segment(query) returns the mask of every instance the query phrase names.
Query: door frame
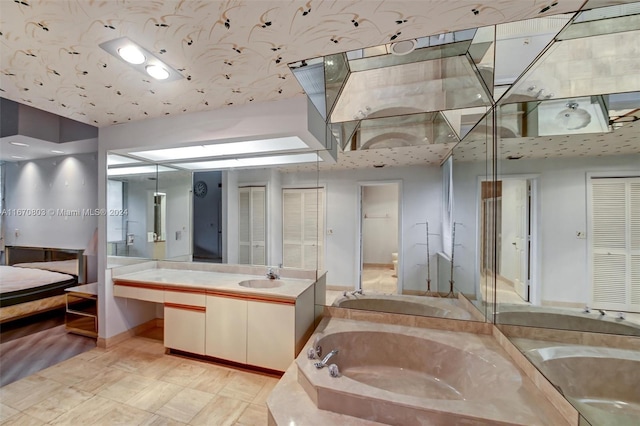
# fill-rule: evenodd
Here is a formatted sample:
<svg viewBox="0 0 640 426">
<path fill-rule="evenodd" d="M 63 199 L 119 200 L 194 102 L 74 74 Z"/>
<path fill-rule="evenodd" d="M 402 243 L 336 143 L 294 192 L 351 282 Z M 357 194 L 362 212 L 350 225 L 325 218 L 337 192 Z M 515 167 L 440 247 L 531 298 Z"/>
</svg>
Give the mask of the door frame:
<svg viewBox="0 0 640 426">
<path fill-rule="evenodd" d="M 530 274 L 529 279 L 529 303 L 533 305 L 540 305 L 542 298 L 542 291 L 540 281 L 541 266 L 539 260 L 543 258 L 540 251 L 541 247 L 541 229 L 540 225 L 541 209 L 539 197 L 540 174 L 507 174 L 498 176 L 500 181 L 511 179 L 526 180 L 531 181 L 530 214 L 529 218 L 531 231 L 527 256 L 529 263 Z M 493 180 L 484 176 L 479 176 L 477 182 L 476 211 L 476 251 L 475 270 L 476 292 L 479 296 L 481 283 L 480 269 L 482 265 L 482 260 L 480 256 L 482 244 L 481 226 L 482 198 L 482 182 Z"/>
<path fill-rule="evenodd" d="M 402 232 L 403 214 L 403 183 L 402 179 L 393 179 L 389 180 L 365 181 L 358 181 L 357 185 L 356 208 L 357 215 L 356 219 L 357 223 L 356 246 L 358 248 L 354 266 L 357 274 L 356 290 L 362 290 L 362 275 L 363 255 L 362 234 L 363 222 L 362 199 L 362 192 L 364 187 L 369 186 L 380 186 L 394 184 L 398 187 L 398 241 L 398 262 L 397 285 L 396 290 L 397 294 L 402 294 L 403 286 L 403 275 L 404 256 L 402 255 L 403 247 L 402 243 L 403 239 Z"/>
</svg>

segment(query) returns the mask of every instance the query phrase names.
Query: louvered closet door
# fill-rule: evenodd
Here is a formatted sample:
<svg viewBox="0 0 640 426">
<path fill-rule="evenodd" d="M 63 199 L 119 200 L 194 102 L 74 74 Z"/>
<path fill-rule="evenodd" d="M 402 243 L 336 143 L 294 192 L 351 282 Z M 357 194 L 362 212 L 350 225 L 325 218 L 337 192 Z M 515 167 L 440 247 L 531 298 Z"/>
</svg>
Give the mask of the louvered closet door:
<svg viewBox="0 0 640 426">
<path fill-rule="evenodd" d="M 309 269 L 322 269 L 323 262 L 324 210 L 324 189 L 314 189 L 283 189 L 283 265 L 287 267 Z"/>
<path fill-rule="evenodd" d="M 266 236 L 266 187 L 244 187 L 239 189 L 239 264 L 247 264 L 264 265 L 266 260 L 265 244 Z"/>
<path fill-rule="evenodd" d="M 605 179 L 591 179 L 592 193 L 591 241 L 592 265 L 592 303 L 596 307 L 640 312 L 640 251 L 640 178 L 609 178 Z"/>
</svg>

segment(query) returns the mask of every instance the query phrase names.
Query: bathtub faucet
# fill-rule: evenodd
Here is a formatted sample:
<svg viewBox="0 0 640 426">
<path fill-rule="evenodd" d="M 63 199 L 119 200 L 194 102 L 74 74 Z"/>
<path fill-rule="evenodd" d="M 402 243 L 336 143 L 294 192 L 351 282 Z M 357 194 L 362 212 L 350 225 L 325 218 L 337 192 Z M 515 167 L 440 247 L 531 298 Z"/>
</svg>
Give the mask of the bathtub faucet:
<svg viewBox="0 0 640 426">
<path fill-rule="evenodd" d="M 364 295 L 364 294 L 361 288 L 357 290 L 349 292 L 345 291 L 344 290 L 343 295 L 344 297 L 348 297 L 350 295 L 354 296 L 357 294 Z"/>
<path fill-rule="evenodd" d="M 605 316 L 606 315 L 606 311 L 602 309 L 600 309 L 598 310 L 601 316 Z"/>
<path fill-rule="evenodd" d="M 330 352 L 320 361 L 315 363 L 314 366 L 319 369 L 320 369 L 327 366 L 328 361 L 335 355 L 339 352 L 336 348 Z"/>
</svg>

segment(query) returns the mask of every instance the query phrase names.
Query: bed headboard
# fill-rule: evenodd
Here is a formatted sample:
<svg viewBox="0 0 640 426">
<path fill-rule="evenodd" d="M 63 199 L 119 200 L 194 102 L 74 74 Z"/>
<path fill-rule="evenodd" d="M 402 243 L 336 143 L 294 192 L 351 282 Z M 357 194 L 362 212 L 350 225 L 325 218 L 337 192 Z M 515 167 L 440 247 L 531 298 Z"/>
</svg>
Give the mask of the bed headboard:
<svg viewBox="0 0 640 426">
<path fill-rule="evenodd" d="M 5 256 L 6 264 L 10 266 L 20 263 L 43 262 L 52 261 L 73 260 L 78 259 L 78 283 L 86 283 L 87 275 L 87 265 L 86 256 L 83 255 L 84 249 L 71 249 L 61 248 L 39 247 L 15 246 L 5 246 Z"/>
</svg>

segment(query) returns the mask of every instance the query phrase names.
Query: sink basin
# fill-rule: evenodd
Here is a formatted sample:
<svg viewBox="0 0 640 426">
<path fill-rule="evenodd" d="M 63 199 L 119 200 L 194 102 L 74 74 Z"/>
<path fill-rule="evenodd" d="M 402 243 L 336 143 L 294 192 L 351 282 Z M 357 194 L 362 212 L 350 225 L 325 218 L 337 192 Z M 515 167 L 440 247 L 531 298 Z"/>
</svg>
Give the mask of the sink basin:
<svg viewBox="0 0 640 426">
<path fill-rule="evenodd" d="M 283 282 L 279 280 L 261 279 L 257 279 L 253 280 L 246 280 L 239 283 L 240 286 L 251 288 L 274 288 L 282 286 Z"/>
</svg>

